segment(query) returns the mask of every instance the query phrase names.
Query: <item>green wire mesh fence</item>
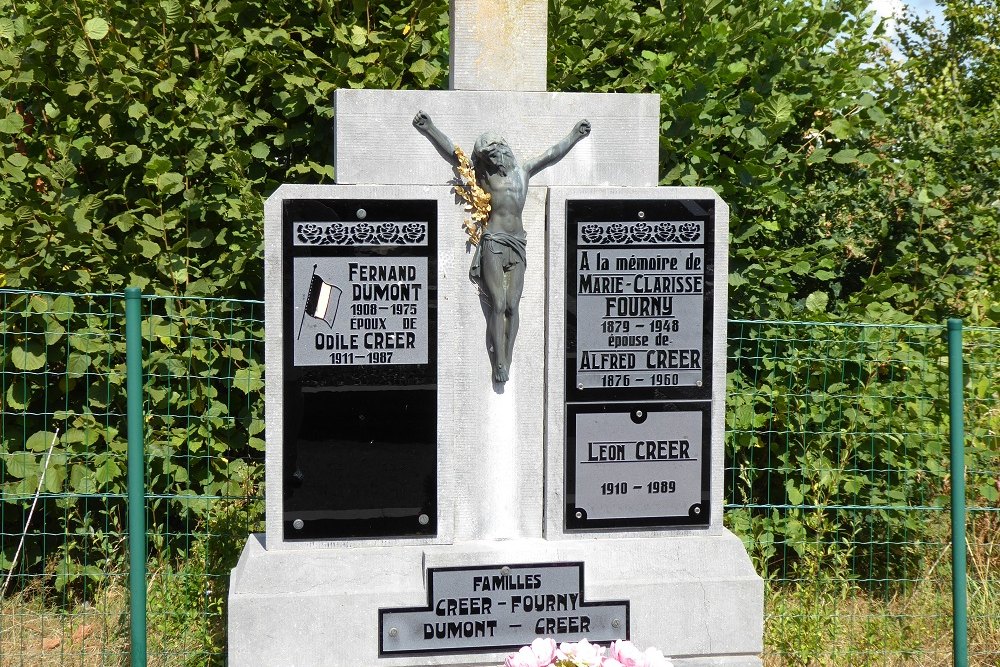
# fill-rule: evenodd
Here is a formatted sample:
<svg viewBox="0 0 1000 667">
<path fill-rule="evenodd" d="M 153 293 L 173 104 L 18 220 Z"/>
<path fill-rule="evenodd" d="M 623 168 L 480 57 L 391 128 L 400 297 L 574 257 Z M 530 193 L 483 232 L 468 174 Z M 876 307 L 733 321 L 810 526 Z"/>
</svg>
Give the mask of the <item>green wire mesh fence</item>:
<svg viewBox="0 0 1000 667">
<path fill-rule="evenodd" d="M 767 582 L 765 665 L 952 665 L 952 638 L 948 371 L 947 344 L 942 326 L 879 326 L 812 323 L 732 322 L 730 326 L 727 413 L 727 523 L 744 539 L 759 571 Z M 973 370 L 967 386 L 977 385 L 980 399 L 966 403 L 969 508 L 986 512 L 998 506 L 997 401 L 1000 379 L 996 362 L 996 330 L 972 330 L 964 361 Z M 983 622 L 972 638 L 971 665 L 1000 665 L 1000 635 L 995 631 L 1000 612 L 997 581 L 987 573 L 972 582 L 969 605 Z M 970 521 L 970 557 L 988 565 L 993 558 L 992 533 Z"/>
<path fill-rule="evenodd" d="M 121 295 L 52 295 L 0 291 L 0 447 L 4 463 L 0 473 L 0 554 L 6 587 L 0 619 L 0 665 L 129 665 L 128 564 L 127 532 L 124 301 Z M 223 662 L 225 627 L 224 607 L 229 573 L 249 532 L 261 528 L 263 467 L 263 325 L 261 303 L 159 298 L 143 299 L 145 477 L 149 556 L 147 585 L 149 665 L 203 665 Z M 39 488 L 37 505 L 30 524 L 27 519 Z"/>
<path fill-rule="evenodd" d="M 148 568 L 149 628 L 149 664 L 202 665 L 220 662 L 224 653 L 225 619 L 224 608 L 229 576 L 250 531 L 263 529 L 263 308 L 261 303 L 165 298 L 146 298 L 143 316 L 144 364 L 146 373 L 144 415 L 148 534 L 151 557 Z"/>
<path fill-rule="evenodd" d="M 951 613 L 947 351 L 942 326 L 908 327 L 774 322 L 730 323 L 726 474 L 727 522 L 742 538 L 767 584 L 765 665 L 951 665 Z M 6 585 L 0 617 L 0 665 L 129 665 L 128 566 L 125 496 L 126 460 L 124 307 L 121 295 L 40 294 L 0 291 L 0 554 Z M 148 297 L 143 299 L 145 473 L 148 550 L 148 661 L 150 665 L 224 665 L 227 579 L 249 532 L 263 528 L 263 310 L 260 302 Z M 970 665 L 1000 665 L 1000 557 L 995 536 L 1000 525 L 998 434 L 1000 430 L 1000 329 L 969 329 L 966 338 Z M 37 507 L 27 522 L 44 469 Z"/>
<path fill-rule="evenodd" d="M 108 295 L 29 294 L 0 291 L 0 401 L 0 447 L 4 464 L 0 474 L 0 535 L 4 593 L 0 631 L 0 665 L 117 664 L 127 659 L 128 647 L 117 630 L 127 596 L 127 561 L 122 560 L 127 535 L 124 476 L 124 363 L 123 305 L 120 300 Z"/>
<path fill-rule="evenodd" d="M 966 378 L 965 411 L 968 513 L 966 536 L 968 559 L 968 623 L 970 664 L 1000 665 L 1000 329 L 970 328 L 964 332 L 964 362 Z"/>
</svg>

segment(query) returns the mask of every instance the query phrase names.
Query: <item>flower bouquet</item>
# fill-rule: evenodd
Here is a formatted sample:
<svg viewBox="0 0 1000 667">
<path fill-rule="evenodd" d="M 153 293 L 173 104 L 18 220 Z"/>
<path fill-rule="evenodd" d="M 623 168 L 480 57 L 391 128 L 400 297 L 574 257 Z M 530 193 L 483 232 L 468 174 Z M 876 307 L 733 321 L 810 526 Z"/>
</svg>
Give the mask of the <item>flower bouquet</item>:
<svg viewBox="0 0 1000 667">
<path fill-rule="evenodd" d="M 563 643 L 557 646 L 554 640 L 538 638 L 515 653 L 508 654 L 503 667 L 672 667 L 672 663 L 657 649 L 652 647 L 643 652 L 628 641 L 616 640 L 606 648 L 583 639 L 575 643 Z"/>
</svg>

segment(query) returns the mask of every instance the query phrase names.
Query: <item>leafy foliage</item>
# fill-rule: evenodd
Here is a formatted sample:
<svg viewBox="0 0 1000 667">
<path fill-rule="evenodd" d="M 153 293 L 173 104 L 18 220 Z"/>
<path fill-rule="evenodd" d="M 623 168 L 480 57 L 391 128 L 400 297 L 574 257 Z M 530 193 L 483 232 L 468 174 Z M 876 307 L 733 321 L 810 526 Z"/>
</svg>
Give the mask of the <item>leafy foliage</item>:
<svg viewBox="0 0 1000 667">
<path fill-rule="evenodd" d="M 813 293 L 840 274 L 853 272 L 842 247 L 815 221 L 815 190 L 835 177 L 845 181 L 864 173 L 877 158 L 874 151 L 878 130 L 886 121 L 883 105 L 873 94 L 889 82 L 889 72 L 870 65 L 880 57 L 880 29 L 874 28 L 867 1 L 813 3 L 776 1 L 752 4 L 659 2 L 651 5 L 618 0 L 600 12 L 610 20 L 579 26 L 576 19 L 598 12 L 584 3 L 564 0 L 552 31 L 558 47 L 553 74 L 555 87 L 631 92 L 656 92 L 661 96 L 663 184 L 713 186 L 732 207 L 731 312 L 734 317 L 812 317 L 826 310 L 827 301 Z"/>
<path fill-rule="evenodd" d="M 727 417 L 728 444 L 733 461 L 725 497 L 737 507 L 726 516 L 736 531 L 753 540 L 751 552 L 763 573 L 794 573 L 794 579 L 815 580 L 821 567 L 834 577 L 846 577 L 871 590 L 881 588 L 887 580 L 905 580 L 925 554 L 920 541 L 935 543 L 935 508 L 946 506 L 945 486 L 949 473 L 947 363 L 946 346 L 939 327 L 857 327 L 817 324 L 740 323 L 731 325 Z M 988 455 L 973 459 L 984 466 L 997 463 Z"/>
<path fill-rule="evenodd" d="M 995 290 L 998 237 L 997 95 L 973 97 L 972 91 L 988 90 L 996 71 L 996 21 L 997 4 L 989 0 L 952 0 L 945 12 L 955 23 L 947 38 L 933 34 L 932 26 L 912 20 L 904 25 L 903 51 L 909 58 L 905 65 L 893 61 L 866 1 L 742 4 L 609 1 L 599 8 L 581 0 L 556 1 L 550 28 L 555 45 L 549 78 L 557 89 L 658 93 L 661 97 L 663 185 L 711 185 L 732 206 L 731 316 L 748 318 L 843 319 L 881 322 L 934 321 L 956 314 L 988 325 L 1000 320 Z"/>
<path fill-rule="evenodd" d="M 330 182 L 331 93 L 339 87 L 436 88 L 446 83 L 448 14 L 446 0 L 404 0 L 390 6 L 362 1 L 295 3 L 285 0 L 71 0 L 54 3 L 31 0 L 5 4 L 0 21 L 0 239 L 0 287 L 113 293 L 130 284 L 167 298 L 146 302 L 148 484 L 157 499 L 150 518 L 159 531 L 179 521 L 210 522 L 209 496 L 246 497 L 259 481 L 262 428 L 260 323 L 206 297 L 257 297 L 261 288 L 261 201 L 281 182 Z M 1000 321 L 998 90 L 996 0 L 946 0 L 947 35 L 918 18 L 904 21 L 901 64 L 892 60 L 865 0 L 722 2 L 553 0 L 550 11 L 550 89 L 579 91 L 654 92 L 661 96 L 662 184 L 714 186 L 732 206 L 731 316 L 755 319 L 861 320 L 885 323 L 938 320 L 952 313 L 985 325 Z M 843 492 L 875 505 L 933 498 L 943 484 L 938 438 L 914 440 L 907 424 L 940 434 L 940 397 L 918 399 L 944 372 L 936 358 L 921 358 L 924 378 L 869 349 L 858 360 L 847 339 L 832 338 L 826 361 L 791 342 L 776 360 L 753 356 L 754 342 L 741 342 L 731 372 L 734 469 L 747 469 L 746 498 L 791 504 L 830 503 Z M 121 504 L 112 498 L 124 489 L 123 362 L 119 301 L 39 295 L 5 303 L 0 354 L 4 504 L 22 509 L 34 491 L 47 442 L 57 426 L 62 434 L 45 481 L 47 511 L 65 544 L 62 584 L 86 581 L 92 574 L 78 554 L 97 545 L 103 554 L 120 553 Z M 773 545 L 787 544 L 804 565 L 829 553 L 805 547 L 810 537 L 882 531 L 889 539 L 916 528 L 898 515 L 880 514 L 859 527 L 850 516 L 796 512 L 763 518 L 732 514 L 746 534 L 760 536 L 762 562 L 775 565 Z M 856 401 L 853 412 L 832 410 L 813 399 L 824 392 Z M 876 476 L 873 471 L 908 468 L 929 473 L 919 479 Z M 73 503 L 68 494 L 108 494 L 106 505 Z M 887 418 L 904 433 L 897 438 L 876 426 Z M 976 393 L 984 403 L 996 396 L 989 381 Z M 23 518 L 21 512 L 8 512 L 4 532 Z M 901 370 L 886 377 L 878 364 Z"/>
<path fill-rule="evenodd" d="M 252 297 L 261 294 L 262 199 L 281 182 L 324 182 L 334 177 L 329 158 L 333 90 L 339 87 L 433 87 L 443 83 L 448 10 L 443 2 L 412 1 L 371 8 L 366 2 L 321 2 L 308 6 L 286 1 L 152 0 L 138 3 L 77 0 L 57 3 L 30 1 L 4 5 L 0 22 L 0 246 L 0 287 L 82 292 L 115 292 L 133 284 L 147 293 L 184 298 L 145 301 L 147 486 L 154 499 L 149 518 L 154 534 L 168 534 L 170 525 L 200 525 L 208 519 L 212 497 L 252 496 L 261 479 L 263 389 L 260 318 L 202 296 Z M 3 426 L 0 432 L 4 505 L 14 510 L 28 507 L 42 470 L 43 441 L 58 427 L 62 432 L 45 477 L 47 531 L 63 537 L 28 546 L 27 565 L 34 569 L 60 544 L 59 588 L 96 577 L 95 561 L 121 558 L 122 504 L 116 497 L 125 489 L 124 362 L 121 300 L 15 295 L 5 300 L 0 355 Z M 18 535 L 25 515 L 22 511 L 3 512 L 3 535 Z M 17 544 L 4 540 L 3 555 L 9 560 Z"/>
<path fill-rule="evenodd" d="M 443 82 L 442 53 L 446 40 L 446 10 L 441 3 L 408 2 L 392 7 L 322 1 L 308 7 L 289 1 L 232 2 L 228 0 L 109 2 L 87 0 L 53 3 L 27 1 L 0 28 L 0 243 L 8 250 L 0 260 L 0 286 L 73 291 L 116 291 L 129 284 L 160 294 L 250 296 L 259 294 L 262 276 L 261 241 L 262 198 L 282 182 L 323 182 L 334 177 L 328 162 L 334 88 L 432 86 Z"/>
<path fill-rule="evenodd" d="M 549 78 L 558 89 L 659 93 L 661 100 L 663 185 L 711 185 L 732 207 L 730 263 L 730 316 L 749 319 L 854 320 L 884 323 L 937 322 L 954 314 L 985 325 L 1000 321 L 997 264 L 1000 234 L 996 96 L 974 94 L 988 89 L 997 45 L 995 1 L 949 0 L 945 14 L 954 20 L 947 37 L 914 18 L 904 22 L 901 45 L 906 62 L 894 61 L 866 1 L 756 4 L 609 1 L 598 7 L 579 0 L 556 1 L 549 28 L 556 47 Z M 947 460 L 942 455 L 945 418 L 943 348 L 936 332 L 878 331 L 875 341 L 851 339 L 857 331 L 810 328 L 802 332 L 764 324 L 747 339 L 732 336 L 727 414 L 734 479 L 726 497 L 749 508 L 727 513 L 730 523 L 752 542 L 762 571 L 814 578 L 817 562 L 845 577 L 869 578 L 872 570 L 890 578 L 907 571 L 922 554 L 909 548 L 914 534 L 933 540 L 919 514 L 884 509 L 861 514 L 850 507 L 934 504 L 947 483 Z M 996 466 L 987 437 L 972 440 L 975 464 L 985 471 Z M 975 492 L 986 503 L 993 502 L 990 482 L 980 479 Z M 841 542 L 856 538 L 849 561 L 840 561 Z M 989 414 L 980 411 L 968 422 L 983 425 Z"/>
<path fill-rule="evenodd" d="M 559 0 L 550 8 L 550 86 L 559 90 L 655 92 L 661 96 L 663 184 L 712 185 L 733 206 L 732 313 L 736 317 L 929 321 L 956 313 L 986 324 L 1000 320 L 1000 307 L 989 287 L 997 277 L 997 80 L 996 0 L 949 0 L 944 10 L 952 28 L 943 36 L 924 20 L 907 20 L 900 45 L 907 65 L 892 61 L 865 0 L 750 4 Z M 0 286 L 110 292 L 132 283 L 153 294 L 259 296 L 261 200 L 280 182 L 320 182 L 334 178 L 329 162 L 332 91 L 339 87 L 437 87 L 445 84 L 448 18 L 445 0 L 415 0 L 394 6 L 322 1 L 307 8 L 284 1 L 149 2 L 145 12 L 125 3 L 24 3 L 0 28 L 0 147 L 0 243 L 13 250 L 0 259 Z"/>
<path fill-rule="evenodd" d="M 42 532 L 32 534 L 22 564 L 34 570 L 56 555 L 54 587 L 88 595 L 87 581 L 98 581 L 105 567 L 126 558 L 125 542 L 127 466 L 126 384 L 123 298 L 117 297 L 8 293 L 0 294 L 0 369 L 0 461 L 2 561 L 10 564 L 20 535 L 26 514 L 43 474 Z M 143 301 L 145 476 L 154 552 L 165 556 L 191 547 L 187 542 L 164 540 L 172 525 L 202 526 L 212 522 L 220 502 L 256 497 L 262 476 L 263 428 L 263 324 L 260 304 L 166 297 Z M 55 441 L 50 459 L 45 455 Z"/>
</svg>

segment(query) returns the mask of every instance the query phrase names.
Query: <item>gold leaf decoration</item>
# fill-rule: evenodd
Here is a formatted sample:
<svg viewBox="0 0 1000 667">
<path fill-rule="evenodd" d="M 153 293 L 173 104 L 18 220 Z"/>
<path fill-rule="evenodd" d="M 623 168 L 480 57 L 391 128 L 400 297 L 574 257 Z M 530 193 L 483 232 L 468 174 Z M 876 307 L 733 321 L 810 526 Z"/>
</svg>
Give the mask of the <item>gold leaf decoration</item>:
<svg viewBox="0 0 1000 667">
<path fill-rule="evenodd" d="M 455 146 L 454 152 L 459 164 L 455 169 L 459 181 L 453 187 L 454 192 L 467 203 L 466 209 L 472 217 L 465 220 L 463 225 L 471 243 L 477 246 L 487 224 L 491 208 L 490 201 L 492 196 L 478 185 L 474 169 L 468 156 L 460 147 Z"/>
</svg>

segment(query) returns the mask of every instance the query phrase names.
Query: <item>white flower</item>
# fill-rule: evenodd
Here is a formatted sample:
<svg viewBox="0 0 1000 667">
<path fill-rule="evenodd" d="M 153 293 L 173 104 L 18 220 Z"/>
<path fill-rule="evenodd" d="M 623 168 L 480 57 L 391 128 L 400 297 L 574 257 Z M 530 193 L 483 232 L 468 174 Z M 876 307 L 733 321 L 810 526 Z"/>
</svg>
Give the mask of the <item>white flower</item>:
<svg viewBox="0 0 1000 667">
<path fill-rule="evenodd" d="M 596 644 L 592 644 L 585 638 L 574 644 L 564 642 L 560 646 L 556 657 L 561 660 L 565 659 L 568 663 L 577 667 L 600 667 L 604 650 L 604 648 Z"/>
<path fill-rule="evenodd" d="M 508 654 L 503 667 L 538 667 L 538 662 L 535 656 L 529 647 L 523 647 L 516 653 Z"/>
<path fill-rule="evenodd" d="M 546 667 L 552 665 L 556 658 L 556 642 L 550 638 L 537 638 L 530 644 L 530 649 L 534 655 L 539 666 Z"/>
</svg>

